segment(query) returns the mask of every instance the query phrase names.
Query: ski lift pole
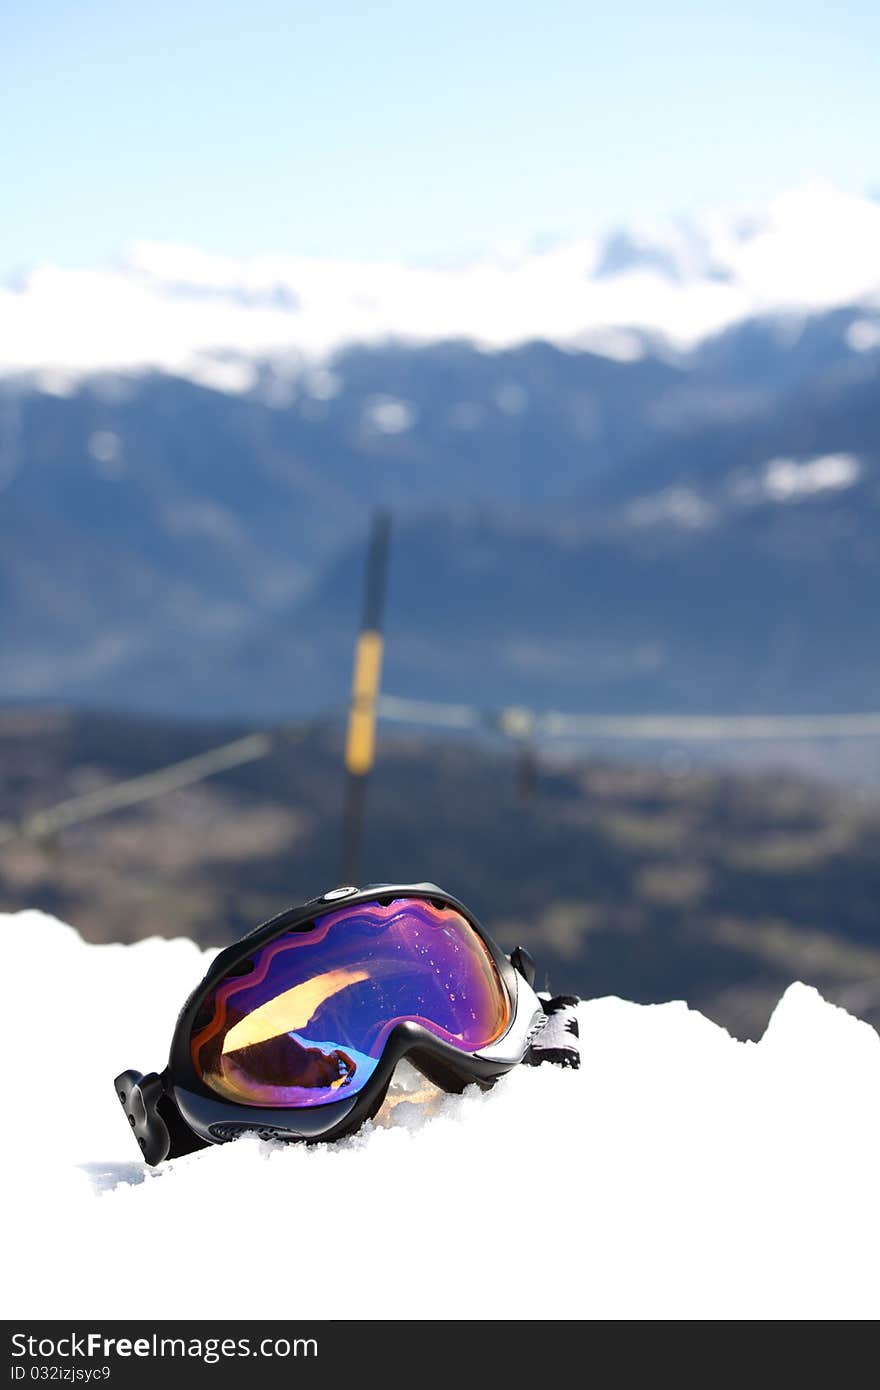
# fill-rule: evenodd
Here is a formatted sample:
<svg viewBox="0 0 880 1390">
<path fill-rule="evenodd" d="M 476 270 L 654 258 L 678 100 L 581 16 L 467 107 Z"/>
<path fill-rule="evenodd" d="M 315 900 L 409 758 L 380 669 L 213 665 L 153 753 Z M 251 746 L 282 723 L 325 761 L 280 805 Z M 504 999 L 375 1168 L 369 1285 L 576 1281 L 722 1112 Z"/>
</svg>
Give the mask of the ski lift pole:
<svg viewBox="0 0 880 1390">
<path fill-rule="evenodd" d="M 363 851 L 367 782 L 375 757 L 377 701 L 380 688 L 383 651 L 382 627 L 384 610 L 390 531 L 390 516 L 384 511 L 374 516 L 368 549 L 362 622 L 355 649 L 350 705 L 345 752 L 346 786 L 342 833 L 342 883 L 356 885 L 359 880 Z"/>
</svg>

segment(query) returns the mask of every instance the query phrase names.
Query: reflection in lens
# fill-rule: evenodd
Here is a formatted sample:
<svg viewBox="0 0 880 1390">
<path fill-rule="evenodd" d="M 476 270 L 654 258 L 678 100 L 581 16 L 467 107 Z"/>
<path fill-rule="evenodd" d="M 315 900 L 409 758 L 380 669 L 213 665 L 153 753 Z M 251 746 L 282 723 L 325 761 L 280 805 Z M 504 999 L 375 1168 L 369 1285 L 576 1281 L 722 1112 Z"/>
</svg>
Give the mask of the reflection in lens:
<svg viewBox="0 0 880 1390">
<path fill-rule="evenodd" d="M 465 1051 L 476 1051 L 497 1039 L 508 1025 L 511 1007 L 490 951 L 460 913 L 420 899 L 400 898 L 387 905 L 363 902 L 317 919 L 311 931 L 284 934 L 252 955 L 254 969 L 245 975 L 227 976 L 208 993 L 198 1017 L 210 1020 L 194 1032 L 191 1045 L 193 1064 L 207 1085 L 229 1100 L 268 1107 L 309 1106 L 332 1102 L 357 1093 L 375 1070 L 390 1032 L 400 1021 L 416 1021 L 437 1037 Z"/>
</svg>

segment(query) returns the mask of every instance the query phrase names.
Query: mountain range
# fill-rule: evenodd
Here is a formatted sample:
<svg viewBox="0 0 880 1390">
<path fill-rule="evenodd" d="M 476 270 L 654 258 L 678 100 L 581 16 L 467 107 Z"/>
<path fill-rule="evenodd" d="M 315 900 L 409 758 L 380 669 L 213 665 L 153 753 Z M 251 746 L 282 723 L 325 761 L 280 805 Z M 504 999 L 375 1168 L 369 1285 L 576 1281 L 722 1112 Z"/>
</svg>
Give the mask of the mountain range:
<svg viewBox="0 0 880 1390">
<path fill-rule="evenodd" d="M 638 230 L 437 270 L 278 260 L 238 264 L 172 248 L 140 248 L 112 271 L 37 270 L 0 294 L 0 700 L 63 700 L 164 712 L 275 717 L 344 703 L 369 517 L 378 505 L 393 511 L 386 688 L 409 697 L 593 711 L 815 712 L 876 709 L 880 670 L 878 509 L 880 505 L 880 205 L 817 187 L 785 195 L 758 218 L 709 216 L 667 229 Z"/>
</svg>

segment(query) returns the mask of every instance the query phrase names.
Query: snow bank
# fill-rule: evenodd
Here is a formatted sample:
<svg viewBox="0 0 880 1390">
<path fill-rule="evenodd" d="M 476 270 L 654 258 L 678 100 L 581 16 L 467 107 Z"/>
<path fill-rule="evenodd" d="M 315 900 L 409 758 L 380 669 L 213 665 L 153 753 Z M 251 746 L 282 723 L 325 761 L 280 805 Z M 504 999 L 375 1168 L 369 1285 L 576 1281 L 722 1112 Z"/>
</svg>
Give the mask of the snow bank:
<svg viewBox="0 0 880 1390">
<path fill-rule="evenodd" d="M 423 1099 L 405 1077 L 387 1121 L 333 1147 L 285 1147 L 248 1138 L 149 1171 L 142 1165 L 110 1083 L 122 1067 L 157 1068 L 164 1062 L 177 1009 L 209 959 L 192 942 L 148 940 L 132 946 L 84 944 L 72 929 L 35 911 L 0 918 L 4 963 L 5 1144 L 2 1224 L 10 1282 L 5 1317 L 489 1316 L 494 1317 L 877 1317 L 880 1309 L 873 1255 L 880 1241 L 880 1039 L 872 1029 L 802 985 L 790 986 L 759 1045 L 740 1043 L 682 1003 L 641 1007 L 611 997 L 580 1006 L 584 1069 L 578 1074 L 549 1067 L 515 1072 L 490 1093 Z"/>
</svg>

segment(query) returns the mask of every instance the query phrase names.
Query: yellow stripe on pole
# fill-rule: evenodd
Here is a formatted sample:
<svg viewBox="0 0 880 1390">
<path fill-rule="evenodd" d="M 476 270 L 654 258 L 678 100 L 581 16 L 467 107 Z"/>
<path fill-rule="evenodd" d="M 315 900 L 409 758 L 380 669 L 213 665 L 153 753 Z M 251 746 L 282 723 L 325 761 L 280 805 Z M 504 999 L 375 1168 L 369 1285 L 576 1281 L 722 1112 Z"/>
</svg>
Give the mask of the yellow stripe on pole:
<svg viewBox="0 0 880 1390">
<path fill-rule="evenodd" d="M 353 674 L 351 706 L 348 728 L 345 759 L 347 770 L 354 775 L 364 775 L 371 769 L 374 760 L 375 748 L 376 705 L 380 684 L 383 648 L 383 639 L 380 632 L 367 629 L 360 634 L 356 648 Z"/>
</svg>

